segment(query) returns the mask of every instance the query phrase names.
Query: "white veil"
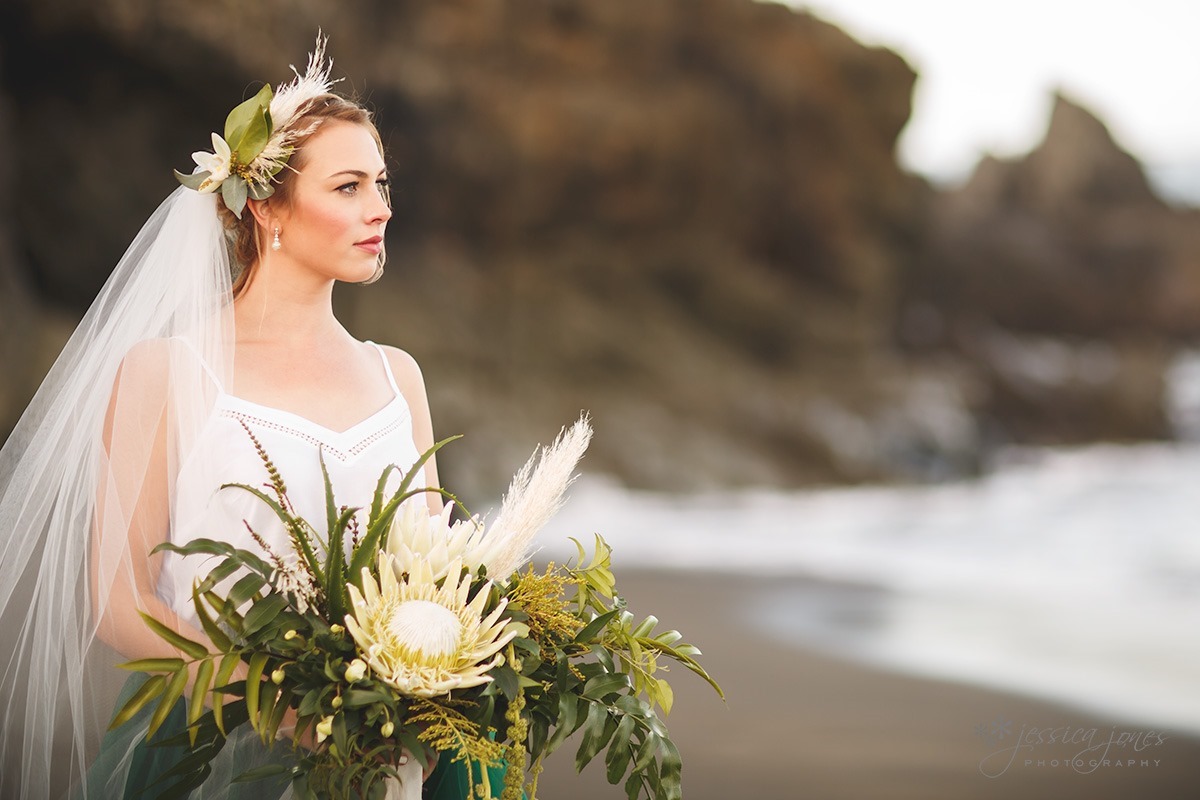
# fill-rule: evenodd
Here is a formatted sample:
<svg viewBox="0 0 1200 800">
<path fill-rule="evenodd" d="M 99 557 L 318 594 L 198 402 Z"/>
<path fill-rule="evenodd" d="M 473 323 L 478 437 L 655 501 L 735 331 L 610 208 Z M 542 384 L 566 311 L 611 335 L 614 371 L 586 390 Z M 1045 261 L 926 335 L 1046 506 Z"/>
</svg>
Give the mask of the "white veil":
<svg viewBox="0 0 1200 800">
<path fill-rule="evenodd" d="M 134 656 L 115 652 L 104 643 L 114 630 L 128 633 L 141 624 L 137 609 L 160 615 L 152 589 L 160 556 L 146 556 L 181 521 L 173 519 L 175 479 L 211 413 L 216 391 L 213 376 L 230 386 L 233 352 L 230 260 L 216 205 L 219 197 L 178 187 L 150 217 L 94 301 L 0 452 L 0 750 L 0 797 L 9 798 L 118 797 L 128 759 L 123 758 L 105 788 L 88 788 L 88 773 L 122 684 L 130 676 L 114 666 Z"/>
<path fill-rule="evenodd" d="M 225 183 L 220 192 L 202 193 L 180 186 L 152 215 L 115 268 L 0 452 L 0 798 L 119 798 L 129 773 L 138 773 L 136 747 L 146 728 L 137 718 L 117 733 L 105 734 L 121 692 L 128 693 L 135 680 L 115 666 L 125 660 L 179 655 L 145 626 L 137 612 L 144 611 L 195 640 L 206 640 L 158 597 L 161 557 L 149 551 L 172 535 L 196 534 L 201 518 L 179 519 L 180 509 L 195 505 L 176 502 L 178 489 L 215 489 L 220 483 L 220 454 L 198 445 L 222 386 L 232 386 L 234 339 L 230 252 L 216 203 L 270 195 L 270 179 L 286 160 L 297 137 L 312 129 L 301 125 L 307 102 L 327 94 L 333 82 L 320 33 L 306 70 L 271 96 L 266 145 L 248 166 L 258 187 L 234 186 L 243 176 L 221 173 L 216 153 L 195 159 Z M 213 774 L 197 798 L 265 797 L 262 784 L 228 785 L 233 774 L 256 765 L 247 742 L 231 740 L 212 765 Z M 230 113 L 231 121 L 249 106 L 257 115 L 265 90 Z M 204 177 L 180 176 L 186 185 Z"/>
</svg>

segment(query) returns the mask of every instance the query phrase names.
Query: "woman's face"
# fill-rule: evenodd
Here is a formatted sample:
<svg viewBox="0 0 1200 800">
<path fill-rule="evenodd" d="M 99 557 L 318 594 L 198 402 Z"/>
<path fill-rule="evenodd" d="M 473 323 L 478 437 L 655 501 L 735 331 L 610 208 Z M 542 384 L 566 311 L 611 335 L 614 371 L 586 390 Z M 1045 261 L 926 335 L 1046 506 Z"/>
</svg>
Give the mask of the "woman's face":
<svg viewBox="0 0 1200 800">
<path fill-rule="evenodd" d="M 392 214 L 386 201 L 386 169 L 374 137 L 366 127 L 349 122 L 326 120 L 304 145 L 299 174 L 294 175 L 290 205 L 278 211 L 275 223 L 280 229 L 281 254 L 321 276 L 347 282 L 362 282 L 374 276 L 382 248 L 386 223 Z M 267 242 L 271 241 L 275 231 L 267 230 Z"/>
</svg>

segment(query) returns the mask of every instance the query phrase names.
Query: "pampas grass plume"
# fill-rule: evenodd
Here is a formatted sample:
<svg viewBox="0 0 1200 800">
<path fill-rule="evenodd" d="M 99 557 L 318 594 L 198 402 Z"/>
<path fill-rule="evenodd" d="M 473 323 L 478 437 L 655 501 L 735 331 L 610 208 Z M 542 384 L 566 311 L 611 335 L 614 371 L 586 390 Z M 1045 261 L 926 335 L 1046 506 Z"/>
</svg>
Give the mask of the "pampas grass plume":
<svg viewBox="0 0 1200 800">
<path fill-rule="evenodd" d="M 590 442 L 593 431 L 585 414 L 569 428 L 564 428 L 552 445 L 537 450 L 514 477 L 503 499 L 499 513 L 487 532 L 487 549 L 491 552 L 486 564 L 490 575 L 500 577 L 508 576 L 526 562 L 531 554 L 533 540 L 541 529 L 562 506 L 566 490 L 574 480 L 574 469 Z"/>
</svg>

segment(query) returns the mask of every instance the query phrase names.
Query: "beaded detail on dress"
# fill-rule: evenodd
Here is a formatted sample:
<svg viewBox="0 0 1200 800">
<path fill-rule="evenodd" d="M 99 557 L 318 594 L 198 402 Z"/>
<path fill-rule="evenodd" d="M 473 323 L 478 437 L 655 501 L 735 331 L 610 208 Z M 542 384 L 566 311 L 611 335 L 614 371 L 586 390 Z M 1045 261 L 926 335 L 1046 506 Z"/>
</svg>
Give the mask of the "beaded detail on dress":
<svg viewBox="0 0 1200 800">
<path fill-rule="evenodd" d="M 403 414 L 390 420 L 349 447 L 341 449 L 313 434 L 283 423 L 227 408 L 218 411 L 221 416 L 234 419 L 247 425 L 252 430 L 264 428 L 292 436 L 315 447 L 321 447 L 323 452 L 336 458 L 341 461 L 348 461 L 364 452 L 377 442 L 383 439 L 409 421 L 410 414 L 406 408 Z"/>
</svg>

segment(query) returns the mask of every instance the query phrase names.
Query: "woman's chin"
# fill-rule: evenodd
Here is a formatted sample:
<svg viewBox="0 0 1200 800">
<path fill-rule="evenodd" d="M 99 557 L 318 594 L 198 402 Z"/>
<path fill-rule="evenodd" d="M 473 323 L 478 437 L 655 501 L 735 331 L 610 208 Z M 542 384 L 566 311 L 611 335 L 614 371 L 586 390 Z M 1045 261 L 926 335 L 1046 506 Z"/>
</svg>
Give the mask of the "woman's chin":
<svg viewBox="0 0 1200 800">
<path fill-rule="evenodd" d="M 338 275 L 334 276 L 336 280 L 346 283 L 362 283 L 371 279 L 376 273 L 378 263 L 376 259 L 371 259 L 369 262 L 339 271 Z"/>
</svg>

